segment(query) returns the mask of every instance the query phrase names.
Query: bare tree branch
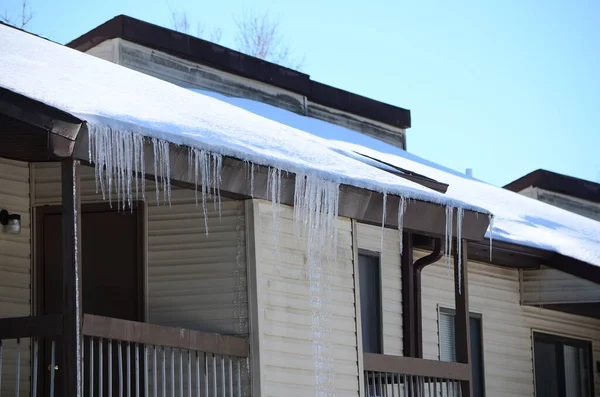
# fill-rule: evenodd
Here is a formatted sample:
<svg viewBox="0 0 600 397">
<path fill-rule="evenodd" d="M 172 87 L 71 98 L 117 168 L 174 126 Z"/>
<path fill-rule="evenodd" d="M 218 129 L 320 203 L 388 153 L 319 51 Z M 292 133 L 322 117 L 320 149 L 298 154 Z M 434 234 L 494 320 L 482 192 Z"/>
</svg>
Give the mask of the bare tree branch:
<svg viewBox="0 0 600 397">
<path fill-rule="evenodd" d="M 34 15 L 30 8 L 27 0 L 22 0 L 21 7 L 21 11 L 20 16 L 17 17 L 16 20 L 10 17 L 5 9 L 3 16 L 0 16 L 0 20 L 5 23 L 12 25 L 21 29 L 24 29 L 30 22 L 33 19 Z"/>
<path fill-rule="evenodd" d="M 298 70 L 302 67 L 302 62 L 294 58 L 292 51 L 283 36 L 280 30 L 280 21 L 271 17 L 268 11 L 263 14 L 258 14 L 254 12 L 245 10 L 239 15 L 234 15 L 233 18 L 238 30 L 236 40 L 238 46 L 238 50 L 247 54 L 253 56 L 272 62 Z"/>
<path fill-rule="evenodd" d="M 172 12 L 172 23 L 173 29 L 177 31 L 182 33 L 194 35 L 192 32 L 192 26 L 188 17 L 187 12 L 174 10 Z M 198 22 L 196 26 L 196 31 L 195 36 L 201 38 L 210 40 L 210 41 L 218 43 L 221 40 L 222 32 L 220 28 L 216 28 L 212 29 L 205 24 Z M 206 33 L 208 29 L 208 35 Z"/>
</svg>

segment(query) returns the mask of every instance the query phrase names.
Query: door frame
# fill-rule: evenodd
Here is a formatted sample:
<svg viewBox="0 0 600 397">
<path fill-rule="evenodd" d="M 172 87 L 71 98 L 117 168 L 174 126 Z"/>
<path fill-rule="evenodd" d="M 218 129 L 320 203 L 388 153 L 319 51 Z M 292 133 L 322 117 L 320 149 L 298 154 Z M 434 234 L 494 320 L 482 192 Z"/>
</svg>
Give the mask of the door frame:
<svg viewBox="0 0 600 397">
<path fill-rule="evenodd" d="M 104 212 L 136 211 L 137 236 L 136 249 L 138 257 L 137 264 L 139 289 L 138 290 L 138 305 L 137 309 L 138 321 L 145 322 L 147 319 L 147 285 L 146 246 L 145 223 L 146 215 L 145 206 L 143 201 L 133 201 L 131 205 L 131 209 L 119 210 L 107 203 L 90 203 L 81 205 L 81 209 L 82 213 Z M 33 207 L 34 219 L 34 228 L 32 234 L 33 240 L 33 261 L 32 283 L 33 285 L 32 308 L 35 315 L 40 315 L 43 309 L 42 298 L 44 295 L 44 283 L 42 277 L 42 254 L 44 249 L 43 220 L 45 215 L 57 215 L 62 213 L 62 205 L 45 205 Z"/>
</svg>

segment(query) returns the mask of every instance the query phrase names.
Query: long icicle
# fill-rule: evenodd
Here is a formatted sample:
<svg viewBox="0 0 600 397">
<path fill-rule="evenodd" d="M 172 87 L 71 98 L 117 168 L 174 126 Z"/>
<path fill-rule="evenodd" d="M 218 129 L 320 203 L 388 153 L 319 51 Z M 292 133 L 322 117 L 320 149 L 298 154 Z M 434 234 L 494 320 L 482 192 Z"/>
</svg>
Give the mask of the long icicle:
<svg viewBox="0 0 600 397">
<path fill-rule="evenodd" d="M 448 270 L 449 276 L 452 265 L 452 253 L 453 231 L 453 220 L 454 208 L 447 205 L 446 210 L 446 253 L 445 251 L 446 257 Z"/>
<path fill-rule="evenodd" d="M 406 199 L 404 196 L 400 196 L 399 200 L 398 213 L 397 226 L 398 224 L 399 246 L 400 255 L 404 254 L 403 253 L 403 230 L 404 216 L 406 209 Z"/>
<path fill-rule="evenodd" d="M 459 207 L 457 210 L 457 238 L 456 236 L 457 241 L 458 269 L 458 288 L 459 296 L 462 292 L 462 250 L 462 229 L 464 214 L 464 209 Z"/>
<path fill-rule="evenodd" d="M 495 220 L 494 215 L 490 214 L 489 216 L 488 214 L 489 222 L 489 232 L 490 230 L 489 236 L 490 246 L 489 250 L 490 254 L 490 262 L 492 262 L 493 241 L 493 236 L 494 222 Z"/>
<path fill-rule="evenodd" d="M 387 193 L 383 193 L 382 209 L 381 230 L 381 234 L 380 239 L 381 237 L 380 246 L 381 244 L 380 251 L 380 258 L 383 258 L 384 252 L 384 242 L 385 226 L 387 211 Z"/>
</svg>

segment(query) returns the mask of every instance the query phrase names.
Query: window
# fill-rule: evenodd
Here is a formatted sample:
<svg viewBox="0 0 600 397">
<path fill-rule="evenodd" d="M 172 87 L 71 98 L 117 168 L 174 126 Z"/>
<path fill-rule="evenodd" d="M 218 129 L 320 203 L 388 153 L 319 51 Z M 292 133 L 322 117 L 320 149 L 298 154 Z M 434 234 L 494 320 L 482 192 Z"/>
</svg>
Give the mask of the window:
<svg viewBox="0 0 600 397">
<path fill-rule="evenodd" d="M 476 314 L 470 314 L 471 362 L 473 389 L 474 397 L 483 397 L 485 394 L 483 356 L 482 333 L 482 317 Z M 455 311 L 448 309 L 440 309 L 439 322 L 440 361 L 456 362 L 455 333 Z"/>
<path fill-rule="evenodd" d="M 534 333 L 533 337 L 534 343 L 534 368 L 536 384 L 536 396 L 551 397 L 587 397 L 593 395 L 592 382 L 593 377 L 591 343 L 584 341 L 539 333 Z"/>
<path fill-rule="evenodd" d="M 361 322 L 363 352 L 383 354 L 382 341 L 381 290 L 380 267 L 380 261 L 379 257 L 360 253 L 358 257 L 359 261 L 359 286 L 360 290 Z"/>
</svg>

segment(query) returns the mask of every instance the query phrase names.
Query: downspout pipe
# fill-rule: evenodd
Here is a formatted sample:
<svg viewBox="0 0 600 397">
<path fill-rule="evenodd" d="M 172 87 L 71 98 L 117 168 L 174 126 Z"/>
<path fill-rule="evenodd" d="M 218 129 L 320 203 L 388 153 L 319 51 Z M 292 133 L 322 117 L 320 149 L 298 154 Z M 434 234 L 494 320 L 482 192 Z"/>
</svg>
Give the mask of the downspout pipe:
<svg viewBox="0 0 600 397">
<path fill-rule="evenodd" d="M 421 277 L 422 271 L 425 267 L 438 261 L 442 258 L 443 255 L 441 247 L 442 247 L 441 239 L 437 238 L 434 241 L 434 247 L 431 253 L 415 261 L 413 267 L 415 300 L 414 300 L 416 317 L 415 315 L 415 327 L 414 331 L 415 339 L 415 354 L 417 358 L 423 358 L 423 345 L 422 322 L 422 294 Z"/>
</svg>

